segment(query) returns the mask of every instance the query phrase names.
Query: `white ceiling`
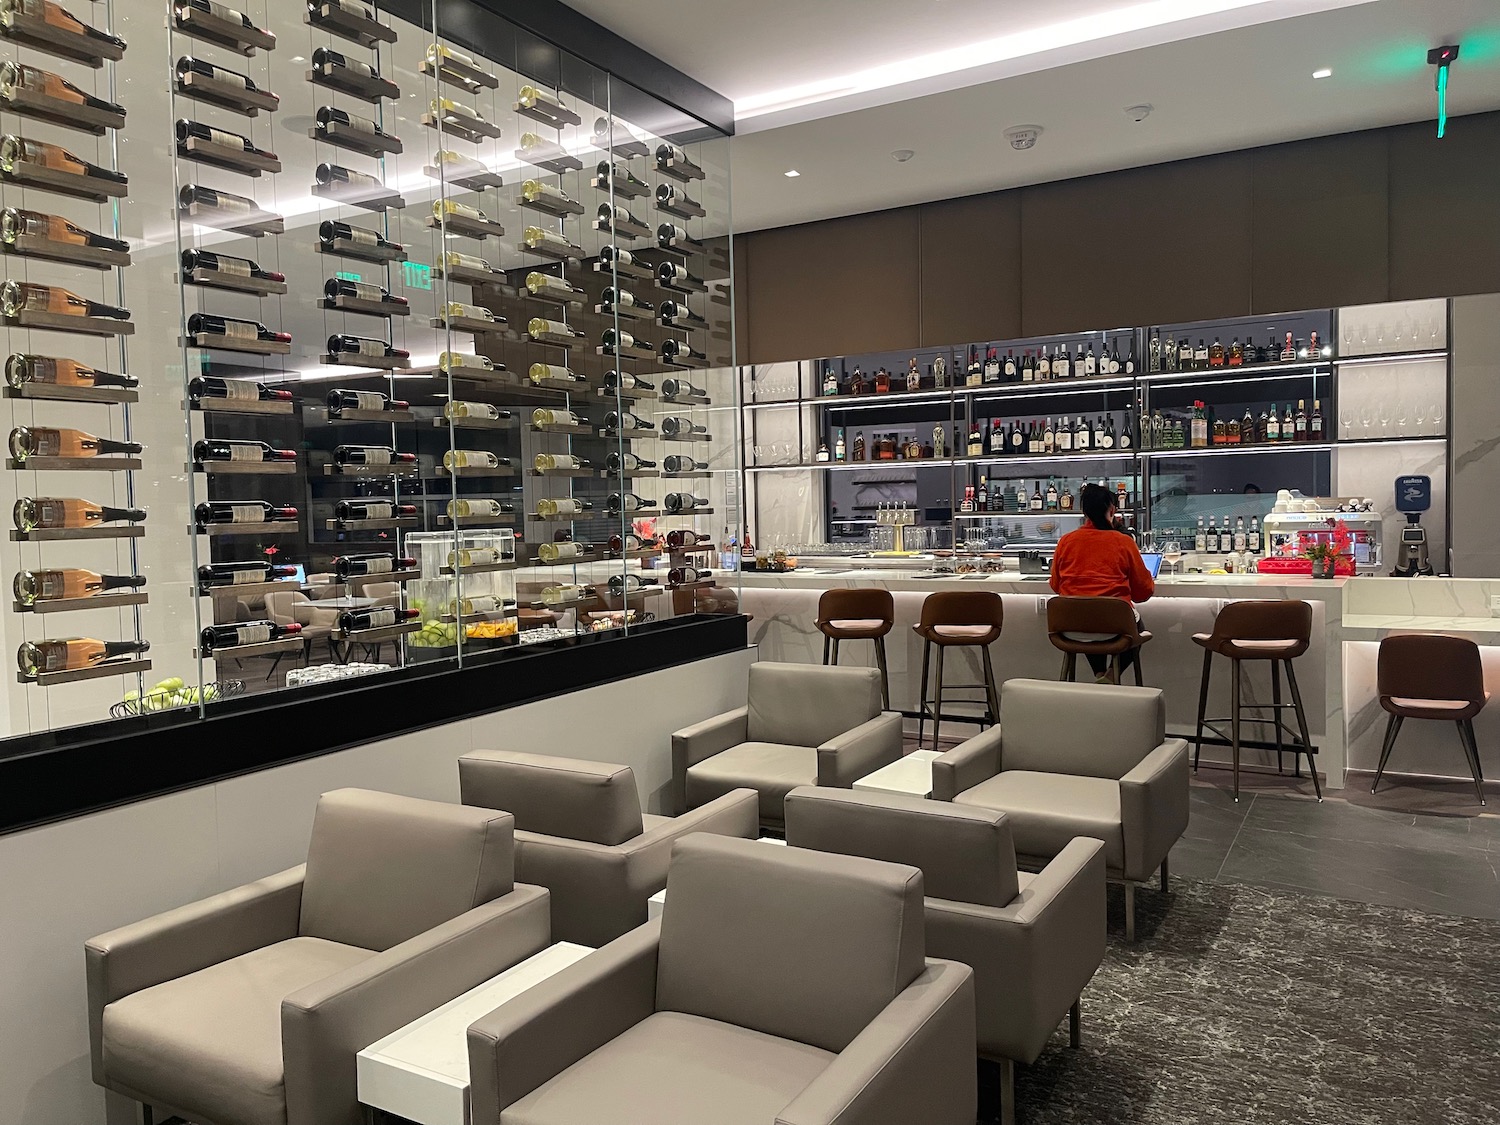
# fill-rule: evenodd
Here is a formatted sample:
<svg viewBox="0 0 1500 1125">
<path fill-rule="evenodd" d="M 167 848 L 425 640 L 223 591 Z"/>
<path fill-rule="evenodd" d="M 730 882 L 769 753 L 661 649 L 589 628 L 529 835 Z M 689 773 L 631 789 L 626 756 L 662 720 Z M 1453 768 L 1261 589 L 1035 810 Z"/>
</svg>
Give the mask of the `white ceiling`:
<svg viewBox="0 0 1500 1125">
<path fill-rule="evenodd" d="M 816 118 L 738 135 L 732 144 L 735 229 L 760 229 L 1289 140 L 1433 118 L 1436 102 L 1425 49 L 1443 42 L 1462 42 L 1465 50 L 1451 72 L 1450 111 L 1454 116 L 1500 108 L 1500 5 L 1493 0 L 1378 0 L 1194 36 L 845 112 L 837 99 L 800 111 Z M 1041 8 L 1049 22 L 1126 6 L 1101 0 L 852 0 L 637 0 L 628 6 L 603 0 L 568 0 L 571 4 L 731 97 L 751 98 L 837 71 L 828 55 L 886 64 L 952 42 L 970 42 Z M 1013 152 L 1002 135 L 1007 126 L 1041 124 L 1046 129 L 1033 151 Z M 1137 125 L 1122 111 L 1141 102 L 1155 106 L 1149 119 Z M 900 165 L 889 154 L 897 149 L 915 149 L 916 157 Z M 1332 67 L 1330 79 L 1312 80 L 1314 69 Z"/>
</svg>

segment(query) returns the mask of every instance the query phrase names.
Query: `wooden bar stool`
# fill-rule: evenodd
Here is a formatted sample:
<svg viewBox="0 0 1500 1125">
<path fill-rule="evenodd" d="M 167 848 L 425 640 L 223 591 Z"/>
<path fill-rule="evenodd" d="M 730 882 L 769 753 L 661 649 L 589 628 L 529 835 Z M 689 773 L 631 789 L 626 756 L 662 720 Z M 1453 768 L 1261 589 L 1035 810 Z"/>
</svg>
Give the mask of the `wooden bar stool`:
<svg viewBox="0 0 1500 1125">
<path fill-rule="evenodd" d="M 825 590 L 819 598 L 816 626 L 824 636 L 823 665 L 839 664 L 839 643 L 843 640 L 870 640 L 874 642 L 876 658 L 881 677 L 883 705 L 886 710 L 890 709 L 888 672 L 884 639 L 894 625 L 894 600 L 889 590 L 872 588 L 841 588 Z"/>
<path fill-rule="evenodd" d="M 999 700 L 988 646 L 1000 637 L 1003 626 L 1003 602 L 998 594 L 988 591 L 941 591 L 927 596 L 923 603 L 920 622 L 912 628 L 924 640 L 919 716 L 919 746 L 923 740 L 928 707 L 927 695 L 930 653 L 936 645 L 936 682 L 931 711 L 934 724 L 933 750 L 937 750 L 943 694 L 944 653 L 948 647 L 976 647 L 980 648 L 984 677 L 983 683 L 950 685 L 950 690 L 985 690 L 985 709 L 980 725 L 992 725 L 998 721 Z"/>
<path fill-rule="evenodd" d="M 1194 770 L 1198 767 L 1205 727 L 1223 739 L 1225 733 L 1217 726 L 1224 718 L 1205 718 L 1213 657 L 1216 653 L 1232 661 L 1230 740 L 1232 751 L 1234 800 L 1239 800 L 1241 711 L 1272 711 L 1271 719 L 1254 717 L 1243 721 L 1274 724 L 1279 770 L 1284 734 L 1294 738 L 1296 773 L 1300 778 L 1300 755 L 1306 753 L 1315 790 L 1319 801 L 1323 800 L 1302 700 L 1292 661 L 1306 652 L 1311 638 L 1312 606 L 1299 600 L 1231 602 L 1218 613 L 1212 634 L 1194 634 L 1193 641 L 1205 649 L 1195 741 Z M 1256 660 L 1271 661 L 1273 701 L 1270 705 L 1241 704 L 1241 663 Z M 1282 704 L 1280 673 L 1284 664 L 1294 703 Z M 1281 720 L 1282 710 L 1294 709 L 1300 733 L 1291 731 Z"/>
<path fill-rule="evenodd" d="M 1048 636 L 1054 647 L 1064 654 L 1059 680 L 1071 681 L 1075 680 L 1077 656 L 1108 656 L 1110 681 L 1119 685 L 1121 659 L 1135 649 L 1134 673 L 1136 686 L 1144 686 L 1139 648 L 1152 639 L 1152 634 L 1138 626 L 1133 608 L 1122 598 L 1100 597 L 1054 596 L 1047 602 Z"/>
<path fill-rule="evenodd" d="M 1377 679 L 1380 706 L 1389 714 L 1382 752 L 1372 788 L 1374 794 L 1405 718 L 1455 722 L 1471 772 L 1480 804 L 1484 806 L 1483 777 L 1472 720 L 1486 706 L 1490 693 L 1485 688 L 1479 646 L 1469 639 L 1441 635 L 1400 635 L 1381 638 L 1378 656 Z"/>
</svg>

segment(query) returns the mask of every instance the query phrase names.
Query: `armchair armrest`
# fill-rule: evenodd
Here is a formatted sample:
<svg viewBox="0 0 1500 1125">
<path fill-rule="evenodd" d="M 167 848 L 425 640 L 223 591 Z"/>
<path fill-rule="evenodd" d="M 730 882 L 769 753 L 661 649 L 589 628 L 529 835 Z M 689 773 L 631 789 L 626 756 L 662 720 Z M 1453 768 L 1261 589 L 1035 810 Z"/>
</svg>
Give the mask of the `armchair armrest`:
<svg viewBox="0 0 1500 1125">
<path fill-rule="evenodd" d="M 759 794 L 753 789 L 740 788 L 732 791 L 655 827 L 620 846 L 627 857 L 627 880 L 633 893 L 638 894 L 643 900 L 665 887 L 672 846 L 677 840 L 696 831 L 755 840 L 759 834 Z"/>
<path fill-rule="evenodd" d="M 471 1122 L 497 1122 L 505 1109 L 654 1012 L 660 920 L 653 920 L 612 942 L 474 1022 L 468 1030 Z"/>
<path fill-rule="evenodd" d="M 367 1046 L 548 946 L 549 942 L 549 896 L 546 889 L 518 884 L 507 894 L 286 997 L 280 1006 L 288 1125 L 358 1125 L 356 1054 Z"/>
<path fill-rule="evenodd" d="M 102 1025 L 104 1007 L 123 997 L 298 935 L 304 867 L 300 866 L 94 937 L 85 943 L 88 1013 L 93 1078 L 103 1084 Z"/>
<path fill-rule="evenodd" d="M 776 1125 L 934 1125 L 972 1125 L 978 1109 L 975 1040 L 975 1001 L 972 969 L 956 962 L 928 959 L 925 970 L 899 995 L 822 1072 L 777 1115 Z"/>
<path fill-rule="evenodd" d="M 673 733 L 671 738 L 673 767 L 674 811 L 680 813 L 686 809 L 686 773 L 688 768 L 748 740 L 748 705 L 703 721 Z"/>
<path fill-rule="evenodd" d="M 1000 725 L 995 725 L 936 758 L 932 764 L 932 799 L 952 802 L 957 795 L 998 774 L 1001 770 L 1002 732 Z"/>
<path fill-rule="evenodd" d="M 886 711 L 862 724 L 827 741 L 817 748 L 817 770 L 818 784 L 824 786 L 850 788 L 855 781 L 900 759 L 903 747 L 902 717 L 899 713 Z"/>
<path fill-rule="evenodd" d="M 1174 738 L 1166 740 L 1120 779 L 1121 809 L 1125 856 L 1125 878 L 1145 881 L 1156 870 L 1185 830 L 1189 820 L 1189 766 L 1186 740 Z"/>
</svg>

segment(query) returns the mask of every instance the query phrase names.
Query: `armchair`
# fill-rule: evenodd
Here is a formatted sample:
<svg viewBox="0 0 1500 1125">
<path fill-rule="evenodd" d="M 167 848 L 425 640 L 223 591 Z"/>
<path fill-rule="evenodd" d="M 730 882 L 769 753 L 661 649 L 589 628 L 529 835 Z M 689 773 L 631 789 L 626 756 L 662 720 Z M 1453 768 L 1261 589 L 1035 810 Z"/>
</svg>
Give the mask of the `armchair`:
<svg viewBox="0 0 1500 1125">
<path fill-rule="evenodd" d="M 923 956 L 922 874 L 908 867 L 699 834 L 675 844 L 666 912 L 475 1022 L 469 1029 L 472 1121 L 515 1125 L 912 1125 L 972 1125 L 976 1114 L 973 977 L 968 967 Z"/>
<path fill-rule="evenodd" d="M 1189 774 L 1186 741 L 1165 736 L 1165 703 L 1159 689 L 1017 679 L 1002 688 L 1004 726 L 981 733 L 933 761 L 933 799 L 998 810 L 1007 814 L 1019 859 L 1027 866 L 1040 866 L 1059 854 L 1076 836 L 1091 837 L 1102 841 L 1108 877 L 1126 885 L 1126 940 L 1134 940 L 1135 888 L 1160 870 L 1162 891 L 1168 884 L 1168 853 L 1187 827 Z"/>
<path fill-rule="evenodd" d="M 512 819 L 508 814 L 351 789 L 324 794 L 317 806 L 306 865 L 93 938 L 85 944 L 92 1068 L 96 1083 L 163 1112 L 214 1125 L 359 1125 L 362 1117 L 356 1094 L 356 1054 L 377 1040 L 549 945 L 547 890 L 513 884 Z"/>
<path fill-rule="evenodd" d="M 672 844 L 693 831 L 753 838 L 758 832 L 758 801 L 754 790 L 737 789 L 675 819 L 643 814 L 633 772 L 629 767 L 566 758 L 497 751 L 478 751 L 459 758 L 460 797 L 464 804 L 505 810 L 515 818 L 517 878 L 551 891 L 552 938 L 597 948 L 647 921 L 647 900 L 666 885 Z"/>
<path fill-rule="evenodd" d="M 858 779 L 900 758 L 903 746 L 901 714 L 882 710 L 880 676 L 877 670 L 759 662 L 750 666 L 748 705 L 679 731 L 672 735 L 674 781 L 678 809 L 693 809 L 737 788 L 755 789 L 759 795 L 761 824 L 778 830 L 783 824 L 782 802 L 790 790 L 803 784 L 848 788 Z"/>
<path fill-rule="evenodd" d="M 975 973 L 978 1056 L 1000 1063 L 1002 1125 L 1014 1123 L 1014 1067 L 1034 1062 L 1063 1016 L 1071 1015 L 1072 1046 L 1079 1045 L 1080 995 L 1103 960 L 1106 944 L 1106 887 L 1103 845 L 1095 839 L 1075 838 L 1037 876 L 1018 872 L 1009 823 L 1005 813 L 906 796 L 808 787 L 793 790 L 785 802 L 787 842 L 790 846 L 909 864 L 924 871 L 927 952 L 971 966 Z"/>
</svg>

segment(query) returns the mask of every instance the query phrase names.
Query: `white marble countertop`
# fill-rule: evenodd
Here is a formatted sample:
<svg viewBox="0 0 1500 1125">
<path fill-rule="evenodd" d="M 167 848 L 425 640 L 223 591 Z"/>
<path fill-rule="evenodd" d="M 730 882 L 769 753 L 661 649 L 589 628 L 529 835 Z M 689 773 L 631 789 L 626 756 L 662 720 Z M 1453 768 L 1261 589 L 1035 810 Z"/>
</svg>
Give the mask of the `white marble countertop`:
<svg viewBox="0 0 1500 1125">
<path fill-rule="evenodd" d="M 926 568 L 864 570 L 853 567 L 803 567 L 787 572 L 744 572 L 740 583 L 747 588 L 788 589 L 822 589 L 841 586 L 875 586 L 893 590 L 912 591 L 952 588 L 980 588 L 1005 593 L 1051 596 L 1047 575 L 1022 576 L 1014 572 L 934 577 Z M 1156 582 L 1156 597 L 1242 597 L 1254 590 L 1253 596 L 1314 598 L 1341 602 L 1343 587 L 1350 579 L 1317 580 L 1301 575 L 1187 574 L 1178 576 L 1161 575 Z"/>
</svg>

